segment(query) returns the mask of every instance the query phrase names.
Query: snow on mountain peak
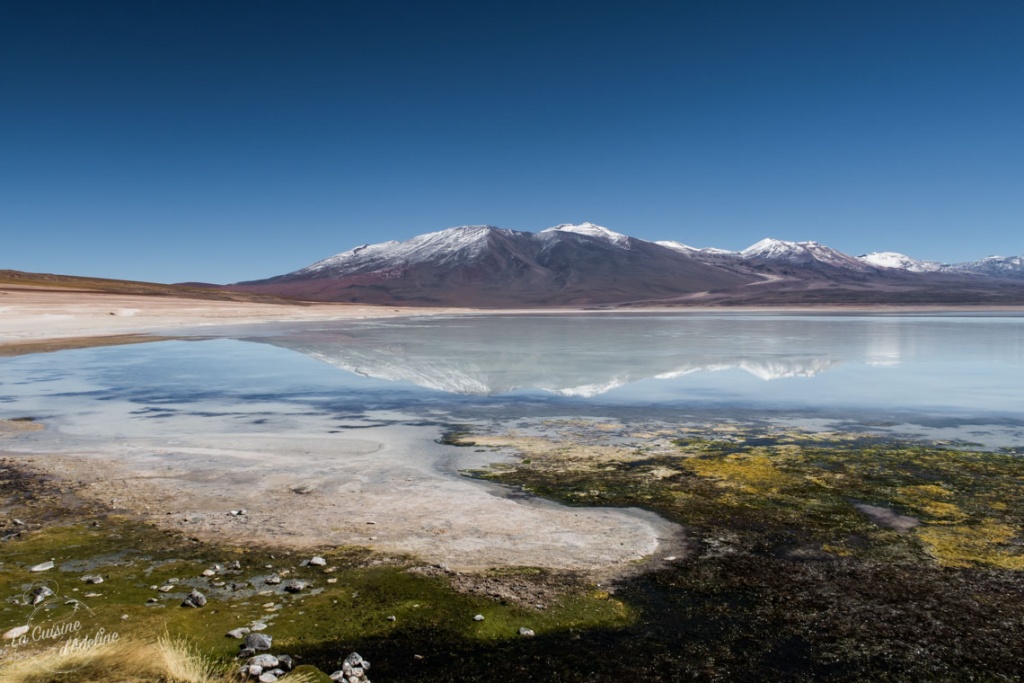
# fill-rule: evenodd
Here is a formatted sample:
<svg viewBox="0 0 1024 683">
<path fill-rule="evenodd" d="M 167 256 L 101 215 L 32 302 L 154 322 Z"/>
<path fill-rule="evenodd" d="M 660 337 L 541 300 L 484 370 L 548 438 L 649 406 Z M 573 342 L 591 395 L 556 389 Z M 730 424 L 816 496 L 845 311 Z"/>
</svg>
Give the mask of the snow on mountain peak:
<svg viewBox="0 0 1024 683">
<path fill-rule="evenodd" d="M 801 243 L 792 242 L 770 238 L 765 238 L 739 252 L 745 258 L 761 257 L 762 258 L 777 258 L 804 252 L 805 250 L 801 248 Z"/>
<path fill-rule="evenodd" d="M 690 254 L 701 250 L 694 247 L 675 241 L 667 240 L 657 241 L 656 244 L 678 252 Z"/>
<path fill-rule="evenodd" d="M 792 242 L 770 238 L 766 238 L 739 252 L 741 257 L 747 259 L 761 259 L 794 263 L 806 263 L 814 261 L 833 266 L 858 270 L 863 270 L 869 267 L 867 263 L 815 241 Z"/>
<path fill-rule="evenodd" d="M 558 232 L 566 232 L 585 235 L 602 239 L 624 247 L 630 238 L 626 236 L 590 222 L 585 222 L 580 224 L 561 224 L 542 231 L 543 233 Z"/>
<path fill-rule="evenodd" d="M 857 257 L 862 261 L 870 265 L 877 267 L 902 270 L 915 273 L 936 272 L 942 269 L 942 265 L 935 262 L 917 260 L 903 254 L 895 252 L 873 252 Z"/>
<path fill-rule="evenodd" d="M 486 238 L 494 232 L 510 232 L 506 230 L 487 225 L 470 225 L 449 228 L 416 236 L 403 242 L 391 241 L 369 245 L 363 245 L 322 260 L 295 272 L 299 274 L 310 274 L 337 269 L 358 266 L 392 265 L 414 262 L 435 255 L 449 255 L 464 249 L 483 249 L 486 245 Z"/>
</svg>

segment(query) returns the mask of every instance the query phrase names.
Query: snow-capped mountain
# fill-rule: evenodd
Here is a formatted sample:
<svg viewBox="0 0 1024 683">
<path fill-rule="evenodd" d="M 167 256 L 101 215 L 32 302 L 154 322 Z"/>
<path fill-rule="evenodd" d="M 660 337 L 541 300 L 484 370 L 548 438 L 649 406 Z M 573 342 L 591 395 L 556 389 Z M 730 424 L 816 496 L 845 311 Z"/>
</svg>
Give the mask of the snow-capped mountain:
<svg viewBox="0 0 1024 683">
<path fill-rule="evenodd" d="M 534 234 L 487 226 L 463 226 L 417 236 L 409 240 L 361 246 L 317 262 L 300 270 L 265 280 L 241 283 L 230 288 L 270 292 L 313 300 L 477 306 L 586 305 L 669 299 L 712 289 L 731 288 L 762 279 L 752 272 L 723 268 L 646 241 L 623 235 L 590 223 L 560 225 Z"/>
<path fill-rule="evenodd" d="M 876 267 L 902 270 L 917 273 L 939 272 L 944 268 L 943 264 L 931 261 L 923 261 L 914 259 L 906 255 L 895 252 L 873 252 L 857 257 L 863 262 Z"/>
<path fill-rule="evenodd" d="M 802 266 L 818 264 L 857 271 L 863 271 L 871 267 L 862 261 L 814 241 L 795 242 L 766 238 L 741 251 L 739 254 L 744 260 L 780 263 Z"/>
<path fill-rule="evenodd" d="M 1024 257 L 1020 256 L 1005 257 L 1001 256 L 990 256 L 980 260 L 946 266 L 942 269 L 947 272 L 965 272 L 1000 278 L 1017 279 L 1024 279 Z"/>
<path fill-rule="evenodd" d="M 540 234 L 555 232 L 571 233 L 589 236 L 604 240 L 616 245 L 628 248 L 629 243 L 632 238 L 610 230 L 604 227 L 589 222 L 585 222 L 577 225 L 571 224 L 563 224 L 543 230 Z"/>
<path fill-rule="evenodd" d="M 225 286 L 233 290 L 263 292 L 309 300 L 393 304 L 496 307 L 543 306 L 675 305 L 879 303 L 1024 303 L 1024 257 L 991 257 L 978 261 L 949 265 L 917 260 L 895 252 L 876 252 L 856 258 L 815 241 L 797 242 L 766 238 L 740 251 L 694 247 L 678 241 L 649 242 L 587 222 L 559 225 L 534 233 L 483 225 L 462 226 L 420 235 L 411 239 L 359 246 L 281 276 Z"/>
</svg>

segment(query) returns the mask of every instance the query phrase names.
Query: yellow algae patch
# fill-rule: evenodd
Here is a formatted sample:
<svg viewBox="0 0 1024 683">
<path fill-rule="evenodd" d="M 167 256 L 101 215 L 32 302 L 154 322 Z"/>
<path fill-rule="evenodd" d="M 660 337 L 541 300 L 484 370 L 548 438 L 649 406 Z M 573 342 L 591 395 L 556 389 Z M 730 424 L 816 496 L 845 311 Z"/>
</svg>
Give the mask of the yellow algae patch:
<svg viewBox="0 0 1024 683">
<path fill-rule="evenodd" d="M 977 524 L 948 526 L 924 526 L 914 530 L 917 535 L 925 545 L 927 552 L 941 564 L 956 567 L 964 567 L 978 565 L 987 565 L 1014 570 L 1024 570 L 1024 555 L 1020 554 L 1020 548 L 1008 545 L 1018 536 L 1016 530 L 1011 526 L 991 520 L 985 520 Z"/>
<path fill-rule="evenodd" d="M 776 493 L 786 487 L 793 485 L 798 480 L 781 470 L 773 463 L 773 459 L 764 453 L 745 453 L 716 458 L 690 458 L 685 461 L 686 466 L 700 476 L 712 479 L 720 486 L 727 488 L 735 488 L 745 493 L 759 494 Z"/>
<path fill-rule="evenodd" d="M 900 503 L 916 512 L 921 516 L 927 517 L 932 524 L 955 524 L 965 521 L 969 516 L 957 505 L 949 500 L 953 498 L 952 492 L 938 485 L 914 485 L 899 488 L 896 493 Z"/>
</svg>

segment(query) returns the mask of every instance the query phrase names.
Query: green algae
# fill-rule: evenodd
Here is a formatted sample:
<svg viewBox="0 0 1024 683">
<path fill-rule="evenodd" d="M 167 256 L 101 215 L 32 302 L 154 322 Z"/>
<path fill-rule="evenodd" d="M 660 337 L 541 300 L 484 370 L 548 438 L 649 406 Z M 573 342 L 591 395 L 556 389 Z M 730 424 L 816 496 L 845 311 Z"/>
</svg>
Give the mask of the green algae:
<svg viewBox="0 0 1024 683">
<path fill-rule="evenodd" d="M 343 655 L 370 639 L 389 639 L 401 633 L 432 633 L 442 641 L 493 643 L 516 638 L 522 626 L 543 634 L 574 628 L 615 628 L 631 622 L 632 614 L 626 605 L 607 596 L 594 596 L 584 587 L 564 586 L 542 608 L 455 591 L 448 573 L 417 573 L 414 561 L 375 554 L 363 548 L 324 548 L 316 552 L 327 560 L 327 567 L 302 566 L 313 552 L 206 544 L 124 517 L 96 512 L 90 515 L 76 514 L 38 526 L 0 547 L 0 631 L 25 623 L 32 612 L 25 593 L 44 582 L 61 598 L 78 598 L 89 610 L 90 626 L 127 638 L 149 639 L 165 633 L 184 638 L 215 659 L 228 661 L 238 654 L 239 641 L 224 636 L 229 630 L 263 621 L 274 638 L 275 651 L 288 652 L 308 663 L 337 668 Z M 535 568 L 509 568 L 493 572 L 491 577 L 533 581 L 546 579 L 546 572 Z M 207 606 L 197 609 L 180 607 L 183 597 L 194 588 L 208 597 Z M 293 595 L 283 589 L 291 580 L 309 581 L 309 588 Z M 30 572 L 29 568 L 51 558 L 56 567 L 45 572 Z M 270 585 L 264 580 L 273 573 L 283 577 L 282 584 Z M 102 576 L 101 584 L 84 583 L 83 576 Z M 162 586 L 173 586 L 168 593 L 156 589 Z M 477 614 L 485 615 L 482 621 L 472 619 Z M 214 576 L 202 575 L 213 567 Z"/>
</svg>

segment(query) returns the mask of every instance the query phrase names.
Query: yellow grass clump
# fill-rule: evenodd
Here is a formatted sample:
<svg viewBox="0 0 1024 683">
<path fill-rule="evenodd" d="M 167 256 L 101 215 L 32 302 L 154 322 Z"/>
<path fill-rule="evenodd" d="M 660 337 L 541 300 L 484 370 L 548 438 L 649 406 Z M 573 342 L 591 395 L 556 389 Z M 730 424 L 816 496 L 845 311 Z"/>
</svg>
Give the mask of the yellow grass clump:
<svg viewBox="0 0 1024 683">
<path fill-rule="evenodd" d="M 217 683 L 238 682 L 238 678 L 228 666 L 215 664 L 202 656 L 181 640 L 162 638 L 156 641 L 121 640 L 86 650 L 63 653 L 55 649 L 7 662 L 0 666 L 0 683 Z"/>
</svg>

